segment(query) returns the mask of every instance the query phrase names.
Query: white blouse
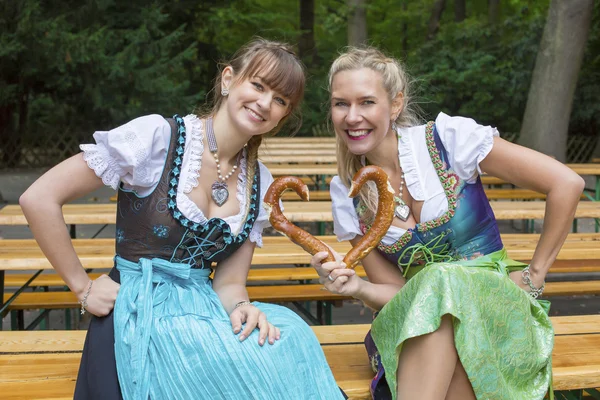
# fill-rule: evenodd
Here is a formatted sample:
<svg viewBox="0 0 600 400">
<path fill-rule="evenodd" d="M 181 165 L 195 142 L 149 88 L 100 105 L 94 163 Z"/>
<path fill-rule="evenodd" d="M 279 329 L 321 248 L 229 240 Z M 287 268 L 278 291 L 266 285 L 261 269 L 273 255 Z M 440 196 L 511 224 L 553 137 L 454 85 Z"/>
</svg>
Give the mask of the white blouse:
<svg viewBox="0 0 600 400">
<path fill-rule="evenodd" d="M 135 191 L 139 196 L 145 196 L 151 193 L 159 182 L 164 168 L 170 141 L 171 129 L 169 124 L 162 116 L 154 114 L 140 117 L 109 131 L 96 131 L 93 136 L 96 144 L 80 144 L 84 159 L 88 165 L 105 184 L 116 190 L 122 181 L 124 189 Z M 177 190 L 177 206 L 185 217 L 197 223 L 205 224 L 208 220 L 188 195 L 198 184 L 204 150 L 203 137 L 204 133 L 203 122 L 196 115 L 188 115 L 183 118 L 187 132 L 179 184 Z M 223 218 L 234 232 L 238 233 L 243 225 L 244 212 L 246 207 L 246 151 L 240 161 L 236 195 L 240 205 L 239 214 Z M 249 235 L 251 241 L 262 247 L 262 233 L 264 228 L 269 225 L 268 216 L 265 209 L 261 206 L 259 214 Z M 265 166 L 259 162 L 260 176 L 260 194 L 262 199 L 274 178 Z"/>
<path fill-rule="evenodd" d="M 448 211 L 447 198 L 432 161 L 426 144 L 425 125 L 406 128 L 399 128 L 397 132 L 399 136 L 398 143 L 399 162 L 405 176 L 406 187 L 414 200 L 424 202 L 419 221 L 423 223 L 438 218 Z M 435 121 L 436 129 L 445 148 L 455 173 L 469 184 L 473 184 L 481 172 L 479 164 L 489 153 L 493 146 L 493 138 L 500 135 L 495 127 L 478 125 L 472 118 L 452 117 L 440 112 Z M 331 181 L 330 190 L 335 233 L 339 241 L 351 240 L 362 233 L 359 227 L 359 219 L 353 203 L 353 199 L 348 197 L 349 188 L 336 175 Z M 386 245 L 392 245 L 407 231 L 403 228 L 391 226 L 381 242 Z"/>
</svg>

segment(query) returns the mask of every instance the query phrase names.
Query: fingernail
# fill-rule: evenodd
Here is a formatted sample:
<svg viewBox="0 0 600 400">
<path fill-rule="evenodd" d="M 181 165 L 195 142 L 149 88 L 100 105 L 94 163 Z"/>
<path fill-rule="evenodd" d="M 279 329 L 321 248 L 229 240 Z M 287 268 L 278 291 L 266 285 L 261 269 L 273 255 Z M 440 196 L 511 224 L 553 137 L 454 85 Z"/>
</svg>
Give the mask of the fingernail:
<svg viewBox="0 0 600 400">
<path fill-rule="evenodd" d="M 245 335 L 241 335 L 239 338 L 240 341 L 246 340 L 244 339 L 246 338 Z"/>
<path fill-rule="evenodd" d="M 260 340 L 259 343 L 261 346 L 264 345 L 264 340 Z"/>
<path fill-rule="evenodd" d="M 346 267 L 346 263 L 342 262 L 341 265 L 341 266 L 345 268 Z"/>
</svg>

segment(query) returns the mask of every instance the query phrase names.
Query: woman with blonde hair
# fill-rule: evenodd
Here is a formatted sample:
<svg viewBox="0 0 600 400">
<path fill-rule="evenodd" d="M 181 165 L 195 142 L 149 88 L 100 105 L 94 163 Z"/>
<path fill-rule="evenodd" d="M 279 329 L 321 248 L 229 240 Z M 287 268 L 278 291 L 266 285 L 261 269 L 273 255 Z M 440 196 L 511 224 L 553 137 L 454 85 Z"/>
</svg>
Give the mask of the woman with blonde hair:
<svg viewBox="0 0 600 400">
<path fill-rule="evenodd" d="M 363 164 L 377 165 L 385 171 L 395 192 L 395 218 L 384 238 L 363 261 L 369 281 L 362 280 L 338 261 L 320 264 L 326 254 L 318 253 L 311 261 L 326 288 L 333 292 L 353 296 L 378 311 L 366 343 L 376 375 L 370 388 L 375 399 L 542 399 L 550 387 L 553 329 L 547 314 L 549 303 L 538 299 L 543 292 L 545 277 L 568 233 L 584 183 L 581 177 L 562 164 L 542 154 L 510 143 L 500 138 L 495 128 L 480 125 L 473 120 L 439 113 L 434 121 L 422 125 L 413 110 L 409 79 L 398 61 L 373 48 L 351 48 L 336 59 L 330 69 L 331 117 L 337 138 L 338 174 L 331 183 L 334 230 L 339 240 L 348 240 L 354 244 L 368 231 L 377 210 L 376 194 L 372 188 L 365 188 L 356 199 L 347 198 L 351 177 Z M 497 224 L 480 179 L 482 171 L 511 183 L 547 194 L 547 206 L 542 235 L 529 265 L 509 259 L 502 243 Z"/>
<path fill-rule="evenodd" d="M 20 202 L 36 239 L 53 266 L 80 300 L 82 313 L 93 313 L 85 344 L 74 399 L 307 399 L 343 399 L 312 330 L 295 314 L 285 307 L 250 302 L 245 285 L 255 246 L 262 246 L 262 231 L 269 221 L 260 203 L 273 178 L 256 157 L 263 136 L 277 133 L 289 120 L 293 120 L 304 92 L 305 76 L 301 63 L 286 44 L 258 39 L 242 47 L 217 77 L 213 110 L 202 116 L 190 115 L 168 119 L 158 115 L 143 116 L 114 129 L 94 133 L 95 144 L 81 145 L 82 152 L 48 171 L 22 195 Z M 75 252 L 65 227 L 61 206 L 104 185 L 118 189 L 115 266 L 109 274 L 91 281 Z M 214 278 L 208 278 L 214 267 Z"/>
</svg>

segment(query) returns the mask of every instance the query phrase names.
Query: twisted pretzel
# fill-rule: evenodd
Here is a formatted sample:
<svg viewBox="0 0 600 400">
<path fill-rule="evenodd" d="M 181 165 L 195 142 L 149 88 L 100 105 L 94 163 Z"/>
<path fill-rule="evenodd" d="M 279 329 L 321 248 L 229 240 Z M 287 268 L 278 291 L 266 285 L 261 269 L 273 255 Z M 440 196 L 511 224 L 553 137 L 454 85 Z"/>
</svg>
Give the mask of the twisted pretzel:
<svg viewBox="0 0 600 400">
<path fill-rule="evenodd" d="M 378 207 L 374 222 L 369 230 L 353 248 L 345 255 L 344 260 L 348 268 L 352 268 L 376 247 L 388 230 L 394 217 L 394 202 L 393 198 L 394 192 L 389 183 L 387 175 L 382 169 L 373 165 L 362 168 L 354 175 L 348 197 L 355 197 L 366 182 L 370 180 L 375 182 L 378 193 Z M 264 206 L 269 215 L 269 220 L 274 229 L 284 234 L 293 242 L 312 255 L 325 250 L 329 255 L 323 262 L 336 261 L 328 246 L 304 230 L 291 223 L 283 214 L 279 205 L 280 196 L 287 190 L 292 189 L 300 196 L 303 201 L 309 201 L 309 190 L 299 177 L 287 176 L 276 179 L 270 186 L 264 198 Z"/>
</svg>

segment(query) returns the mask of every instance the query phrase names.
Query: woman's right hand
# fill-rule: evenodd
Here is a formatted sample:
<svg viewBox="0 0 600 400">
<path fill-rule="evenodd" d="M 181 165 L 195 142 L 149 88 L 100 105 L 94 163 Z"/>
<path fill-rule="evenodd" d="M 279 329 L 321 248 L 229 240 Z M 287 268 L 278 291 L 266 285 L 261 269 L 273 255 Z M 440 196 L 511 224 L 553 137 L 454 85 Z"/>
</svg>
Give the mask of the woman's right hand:
<svg viewBox="0 0 600 400">
<path fill-rule="evenodd" d="M 94 280 L 86 301 L 87 305 L 86 310 L 97 317 L 103 317 L 109 314 L 113 309 L 121 285 L 112 280 L 108 275 L 104 274 Z M 78 299 L 82 301 L 88 286 L 86 285 L 84 291 L 77 294 Z"/>
<path fill-rule="evenodd" d="M 360 289 L 360 285 L 365 282 L 355 274 L 357 273 L 352 269 L 346 268 L 346 265 L 338 253 L 330 249 L 335 258 L 335 261 L 323 263 L 321 262 L 328 256 L 327 252 L 320 252 L 315 254 L 311 260 L 311 265 L 317 272 L 319 276 L 319 282 L 324 285 L 327 290 L 333 293 L 344 295 L 355 296 Z"/>
</svg>

